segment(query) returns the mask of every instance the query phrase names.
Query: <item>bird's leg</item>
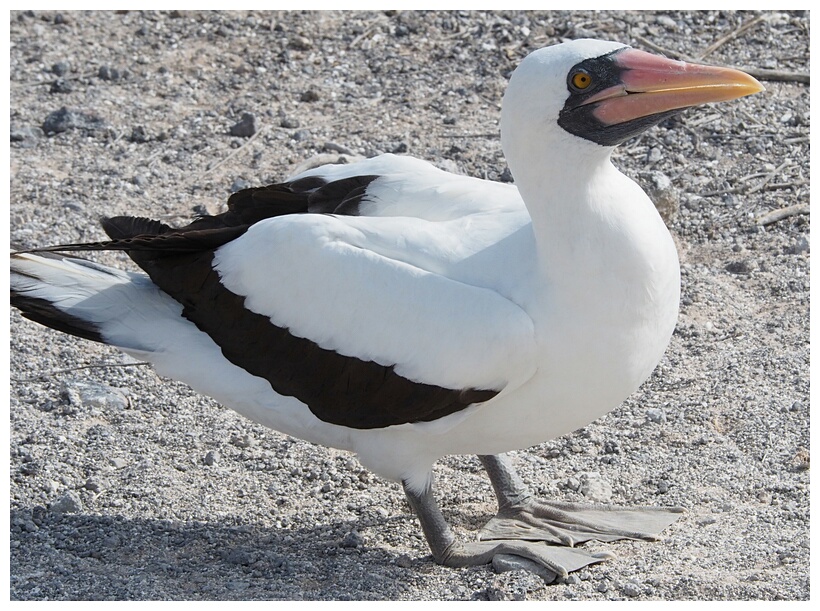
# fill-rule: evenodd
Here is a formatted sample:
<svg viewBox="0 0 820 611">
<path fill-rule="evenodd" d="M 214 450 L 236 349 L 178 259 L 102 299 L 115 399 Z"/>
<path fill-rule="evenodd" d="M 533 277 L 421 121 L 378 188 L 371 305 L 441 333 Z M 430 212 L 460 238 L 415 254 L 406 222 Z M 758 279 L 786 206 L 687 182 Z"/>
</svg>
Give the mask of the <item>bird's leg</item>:
<svg viewBox="0 0 820 611">
<path fill-rule="evenodd" d="M 517 474 L 508 456 L 502 454 L 478 456 L 489 476 L 498 500 L 499 508 L 498 514 L 480 532 L 480 540 L 511 540 L 544 541 L 551 545 L 571 546 L 591 540 L 610 541 L 621 539 L 657 540 L 659 533 L 679 517 L 683 509 L 676 507 L 665 508 L 644 506 L 635 508 L 539 501 L 533 498 Z"/>
<path fill-rule="evenodd" d="M 610 557 L 610 554 L 594 554 L 586 551 L 548 545 L 540 541 L 506 540 L 459 542 L 443 516 L 434 497 L 431 484 L 419 493 L 403 482 L 404 489 L 410 504 L 419 519 L 423 531 L 436 561 L 440 564 L 452 567 L 464 567 L 492 563 L 498 568 L 497 559 L 512 556 L 523 559 L 524 567 L 540 575 L 548 582 L 593 563 L 600 562 Z"/>
</svg>

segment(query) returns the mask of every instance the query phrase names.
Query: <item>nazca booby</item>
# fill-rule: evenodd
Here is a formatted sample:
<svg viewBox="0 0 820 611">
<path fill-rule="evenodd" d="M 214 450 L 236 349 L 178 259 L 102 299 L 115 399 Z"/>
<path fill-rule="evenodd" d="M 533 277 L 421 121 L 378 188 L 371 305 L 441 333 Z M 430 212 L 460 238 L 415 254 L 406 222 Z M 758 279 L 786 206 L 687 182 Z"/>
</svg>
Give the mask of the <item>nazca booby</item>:
<svg viewBox="0 0 820 611">
<path fill-rule="evenodd" d="M 514 71 L 502 102 L 501 142 L 515 185 L 449 174 L 415 158 L 384 155 L 352 164 L 317 167 L 277 184 L 234 193 L 224 214 L 203 217 L 180 229 L 142 218 L 118 217 L 102 221 L 110 241 L 20 251 L 12 256 L 12 303 L 30 319 L 62 331 L 115 346 L 256 421 L 289 435 L 356 453 L 363 464 L 380 475 L 401 482 L 438 563 L 457 567 L 489 562 L 499 554 L 518 555 L 537 570 L 563 574 L 607 557 L 572 547 L 587 540 L 652 539 L 678 516 L 680 509 L 587 507 L 533 500 L 504 454 L 572 432 L 617 407 L 651 374 L 669 342 L 678 314 L 680 269 L 673 241 L 648 196 L 609 161 L 613 148 L 686 107 L 745 96 L 763 89 L 755 79 L 737 70 L 672 61 L 613 42 L 578 40 L 533 51 Z M 479 454 L 499 501 L 499 511 L 476 542 L 458 542 L 432 496 L 432 464 L 443 455 Z M 124 250 L 147 274 L 123 272 L 57 251 Z"/>
</svg>

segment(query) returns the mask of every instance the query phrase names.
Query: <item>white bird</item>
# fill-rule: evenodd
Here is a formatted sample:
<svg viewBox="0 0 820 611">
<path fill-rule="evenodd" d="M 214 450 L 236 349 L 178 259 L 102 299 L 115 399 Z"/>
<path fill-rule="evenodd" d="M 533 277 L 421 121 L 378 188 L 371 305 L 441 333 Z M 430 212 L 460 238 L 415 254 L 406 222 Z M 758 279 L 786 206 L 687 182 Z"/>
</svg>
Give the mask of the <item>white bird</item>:
<svg viewBox="0 0 820 611">
<path fill-rule="evenodd" d="M 659 362 L 677 322 L 680 280 L 678 259 L 672 239 L 647 195 L 609 161 L 614 147 L 686 107 L 745 96 L 763 89 L 755 79 L 737 70 L 675 62 L 612 42 L 579 40 L 534 51 L 513 72 L 501 110 L 502 145 L 515 185 L 449 174 L 415 158 L 385 155 L 353 164 L 316 167 L 283 183 L 234 193 L 225 214 L 200 218 L 180 229 L 133 216 L 103 221 L 111 241 L 37 249 L 12 255 L 12 302 L 26 317 L 62 331 L 115 346 L 259 423 L 296 437 L 356 453 L 364 466 L 402 484 L 437 561 L 453 567 L 485 563 L 509 553 L 560 575 L 607 557 L 572 547 L 587 540 L 650 539 L 678 517 L 679 509 L 586 507 L 533 500 L 502 452 L 525 448 L 574 431 L 612 410 L 638 388 Z M 479 454 L 499 500 L 499 512 L 475 542 L 458 542 L 432 496 L 432 464 L 449 454 Z M 147 274 L 127 273 L 54 251 L 124 249 Z"/>
</svg>

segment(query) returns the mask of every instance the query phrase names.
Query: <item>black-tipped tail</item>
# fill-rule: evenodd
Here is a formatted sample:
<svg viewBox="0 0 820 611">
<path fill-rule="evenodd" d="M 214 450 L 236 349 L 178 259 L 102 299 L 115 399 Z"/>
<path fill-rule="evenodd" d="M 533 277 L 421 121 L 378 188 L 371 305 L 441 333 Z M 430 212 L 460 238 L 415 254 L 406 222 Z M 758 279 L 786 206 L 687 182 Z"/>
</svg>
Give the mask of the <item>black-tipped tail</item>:
<svg viewBox="0 0 820 611">
<path fill-rule="evenodd" d="M 97 326 L 88 321 L 83 320 L 59 310 L 54 304 L 45 299 L 25 295 L 11 290 L 11 305 L 20 310 L 23 317 L 30 320 L 59 331 L 94 341 L 105 343 L 103 338 Z"/>
<path fill-rule="evenodd" d="M 121 272 L 81 258 L 49 253 L 12 253 L 10 273 L 10 302 L 25 318 L 59 331 L 94 341 L 106 343 L 101 331 L 100 320 L 95 320 L 94 306 L 83 308 L 81 304 L 90 302 L 94 294 L 123 279 Z"/>
</svg>

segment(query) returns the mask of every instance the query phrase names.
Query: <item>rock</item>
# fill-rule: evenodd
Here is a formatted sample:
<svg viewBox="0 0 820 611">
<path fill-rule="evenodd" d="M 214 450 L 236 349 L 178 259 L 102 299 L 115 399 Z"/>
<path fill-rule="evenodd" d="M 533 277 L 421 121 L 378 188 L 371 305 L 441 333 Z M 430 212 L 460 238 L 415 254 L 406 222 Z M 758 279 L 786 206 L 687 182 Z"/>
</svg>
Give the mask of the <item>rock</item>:
<svg viewBox="0 0 820 611">
<path fill-rule="evenodd" d="M 648 419 L 652 422 L 658 423 L 662 423 L 666 422 L 666 415 L 663 409 L 655 408 L 649 408 L 646 413 Z"/>
<path fill-rule="evenodd" d="M 674 19 L 668 16 L 664 15 L 658 15 L 655 19 L 656 23 L 662 26 L 668 30 L 673 30 L 677 29 L 677 24 Z"/>
<path fill-rule="evenodd" d="M 145 127 L 140 125 L 133 127 L 131 133 L 128 138 L 129 142 L 139 143 L 143 143 L 148 142 L 150 138 Z"/>
<path fill-rule="evenodd" d="M 76 513 L 82 511 L 83 507 L 82 502 L 78 494 L 72 491 L 69 491 L 49 505 L 50 510 L 56 513 Z"/>
<path fill-rule="evenodd" d="M 666 223 L 669 225 L 679 212 L 679 196 L 670 179 L 664 173 L 657 171 L 639 172 L 640 181 L 661 216 Z"/>
<path fill-rule="evenodd" d="M 249 435 L 244 435 L 242 436 L 236 436 L 232 437 L 230 441 L 232 445 L 241 448 L 246 449 L 251 447 L 255 445 L 255 439 Z"/>
<path fill-rule="evenodd" d="M 73 129 L 81 129 L 91 131 L 101 130 L 106 127 L 105 121 L 93 114 L 70 110 L 65 106 L 51 113 L 47 116 L 42 125 L 42 131 L 49 135 L 61 133 Z"/>
<path fill-rule="evenodd" d="M 320 96 L 318 92 L 314 89 L 309 89 L 301 94 L 300 99 L 301 102 L 315 102 L 319 100 Z"/>
<path fill-rule="evenodd" d="M 25 148 L 35 145 L 38 139 L 44 137 L 44 132 L 39 126 L 12 126 L 10 130 L 10 142 L 21 142 Z"/>
<path fill-rule="evenodd" d="M 232 549 L 224 550 L 220 553 L 221 559 L 230 564 L 242 565 L 246 566 L 255 563 L 258 559 L 258 553 L 255 549 L 241 548 L 236 548 Z"/>
<path fill-rule="evenodd" d="M 307 38 L 303 36 L 296 36 L 288 40 L 288 47 L 299 50 L 308 50 L 313 47 L 313 43 Z"/>
<path fill-rule="evenodd" d="M 67 74 L 70 70 L 70 66 L 68 62 L 61 61 L 56 63 L 52 65 L 51 70 L 55 75 L 59 76 L 63 76 Z"/>
<path fill-rule="evenodd" d="M 104 65 L 99 68 L 98 73 L 98 77 L 103 80 L 108 81 L 116 81 L 120 80 L 121 76 L 120 71 L 116 68 L 111 67 Z"/>
<path fill-rule="evenodd" d="M 361 548 L 364 544 L 364 540 L 361 534 L 358 531 L 354 530 L 345 534 L 340 544 L 342 548 L 350 549 L 351 548 Z"/>
<path fill-rule="evenodd" d="M 602 477 L 599 473 L 589 472 L 581 474 L 580 481 L 579 492 L 585 497 L 596 503 L 606 503 L 611 501 L 613 492 L 612 487 L 607 480 Z"/>
<path fill-rule="evenodd" d="M 63 392 L 73 404 L 84 409 L 115 410 L 127 409 L 130 405 L 129 397 L 120 389 L 99 383 L 73 380 L 65 383 L 63 387 Z"/>
<path fill-rule="evenodd" d="M 230 188 L 230 192 L 233 193 L 250 188 L 254 185 L 251 182 L 241 177 L 237 177 L 232 183 Z"/>
<path fill-rule="evenodd" d="M 63 78 L 59 78 L 54 81 L 49 89 L 50 93 L 70 93 L 74 90 L 71 82 Z"/>
<path fill-rule="evenodd" d="M 740 260 L 736 261 L 732 261 L 725 266 L 725 270 L 733 274 L 750 274 L 754 269 L 754 265 L 750 261 L 746 260 Z"/>
<path fill-rule="evenodd" d="M 805 236 L 800 236 L 795 243 L 789 246 L 785 250 L 786 254 L 801 254 L 809 252 L 810 246 L 809 242 Z"/>
<path fill-rule="evenodd" d="M 99 493 L 101 491 L 102 487 L 100 483 L 97 480 L 89 478 L 85 483 L 83 487 L 87 490 L 95 493 Z"/>
<path fill-rule="evenodd" d="M 233 125 L 230 129 L 230 135 L 240 137 L 248 137 L 252 136 L 257 132 L 256 117 L 251 113 L 244 113 L 242 116 L 240 121 Z"/>
</svg>

